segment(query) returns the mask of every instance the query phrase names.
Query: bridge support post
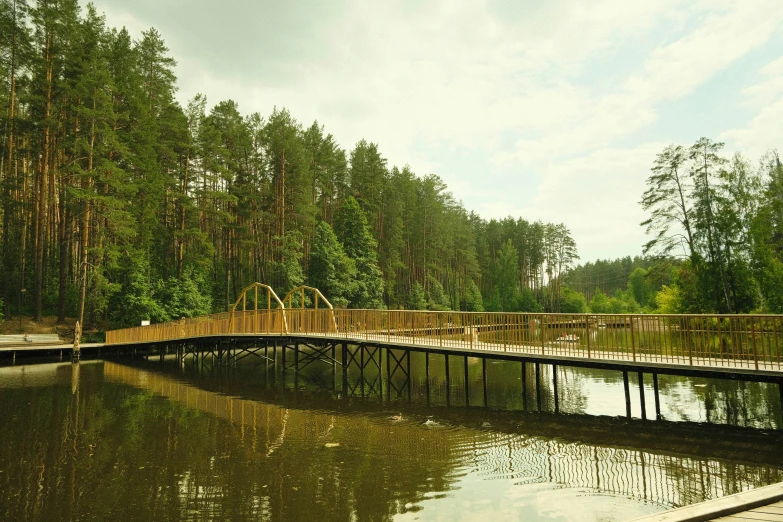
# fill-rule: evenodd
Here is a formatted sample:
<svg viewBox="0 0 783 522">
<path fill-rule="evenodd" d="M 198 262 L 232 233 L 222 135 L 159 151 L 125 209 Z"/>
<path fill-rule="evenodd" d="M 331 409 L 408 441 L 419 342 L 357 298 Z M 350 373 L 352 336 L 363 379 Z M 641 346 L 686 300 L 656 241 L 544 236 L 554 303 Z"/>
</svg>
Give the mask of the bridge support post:
<svg viewBox="0 0 783 522">
<path fill-rule="evenodd" d="M 293 345 L 294 351 L 294 367 L 295 373 L 298 377 L 299 365 L 299 345 L 298 341 L 294 341 Z"/>
<path fill-rule="evenodd" d="M 559 401 L 558 392 L 557 369 L 557 365 L 553 364 L 552 366 L 553 378 L 553 385 L 554 407 L 555 413 L 559 413 Z"/>
<path fill-rule="evenodd" d="M 336 371 L 337 367 L 336 354 L 336 343 L 332 342 L 331 348 L 332 368 L 332 392 L 336 394 Z"/>
<path fill-rule="evenodd" d="M 623 383 L 625 395 L 626 415 L 627 418 L 631 418 L 631 405 L 630 398 L 629 381 L 628 372 L 623 370 Z"/>
<path fill-rule="evenodd" d="M 449 355 L 444 353 L 445 361 L 445 370 L 446 392 L 446 402 L 447 406 L 450 406 L 450 378 L 449 359 Z"/>
<path fill-rule="evenodd" d="M 282 371 L 283 375 L 285 375 L 286 369 L 286 346 L 285 342 L 281 342 L 281 359 Z"/>
<path fill-rule="evenodd" d="M 348 343 L 344 341 L 341 345 L 342 374 L 342 388 L 343 398 L 347 397 L 348 391 L 348 370 L 347 366 L 348 348 Z"/>
<path fill-rule="evenodd" d="M 468 358 L 467 354 L 464 358 L 464 377 L 465 397 L 466 407 L 470 407 L 469 384 L 469 377 Z"/>
<path fill-rule="evenodd" d="M 486 369 L 487 359 L 486 357 L 482 357 L 482 364 L 483 386 L 483 393 L 484 407 L 488 407 L 487 379 L 487 373 Z"/>
<path fill-rule="evenodd" d="M 641 416 L 643 420 L 647 420 L 646 411 L 645 394 L 644 389 L 643 372 L 639 371 L 638 374 L 638 379 L 640 399 L 641 409 Z"/>
<path fill-rule="evenodd" d="M 536 362 L 535 365 L 535 381 L 537 404 L 537 409 L 540 413 L 542 405 L 542 401 L 540 383 L 540 363 Z"/>
<path fill-rule="evenodd" d="M 387 395 L 387 403 L 391 403 L 391 359 L 392 355 L 391 352 L 391 348 L 386 348 L 386 361 Z"/>
<path fill-rule="evenodd" d="M 429 352 L 425 352 L 425 381 L 426 391 L 427 405 L 430 406 L 430 392 L 429 359 Z"/>
<path fill-rule="evenodd" d="M 360 390 L 362 400 L 365 396 L 365 375 L 364 371 L 365 367 L 365 346 L 361 343 L 359 347 L 360 353 Z"/>
<path fill-rule="evenodd" d="M 779 392 L 781 407 L 781 420 L 780 418 L 781 423 L 778 428 L 783 430 L 783 380 L 779 380 L 778 383 Z"/>
<path fill-rule="evenodd" d="M 523 411 L 527 411 L 527 364 L 524 360 L 521 363 L 521 376 L 522 398 L 522 407 Z"/>
<path fill-rule="evenodd" d="M 407 365 L 407 376 L 408 399 L 409 404 L 412 398 L 412 390 L 411 367 L 411 351 L 409 348 L 406 353 Z"/>
</svg>

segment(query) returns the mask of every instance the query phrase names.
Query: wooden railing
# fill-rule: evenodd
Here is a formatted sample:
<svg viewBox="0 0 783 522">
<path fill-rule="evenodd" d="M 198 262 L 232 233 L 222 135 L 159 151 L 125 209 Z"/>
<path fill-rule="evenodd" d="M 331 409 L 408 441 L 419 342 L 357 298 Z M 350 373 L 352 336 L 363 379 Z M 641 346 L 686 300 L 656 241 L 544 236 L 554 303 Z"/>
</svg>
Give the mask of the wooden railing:
<svg viewBox="0 0 783 522">
<path fill-rule="evenodd" d="M 494 313 L 326 309 L 272 309 L 218 314 L 147 326 L 107 331 L 106 344 L 149 343 L 207 336 L 236 334 L 324 336 L 339 339 L 421 345 L 460 349 L 483 350 L 644 362 L 666 362 L 704 366 L 730 366 L 756 369 L 781 370 L 781 335 L 783 331 L 783 315 L 649 315 Z"/>
</svg>

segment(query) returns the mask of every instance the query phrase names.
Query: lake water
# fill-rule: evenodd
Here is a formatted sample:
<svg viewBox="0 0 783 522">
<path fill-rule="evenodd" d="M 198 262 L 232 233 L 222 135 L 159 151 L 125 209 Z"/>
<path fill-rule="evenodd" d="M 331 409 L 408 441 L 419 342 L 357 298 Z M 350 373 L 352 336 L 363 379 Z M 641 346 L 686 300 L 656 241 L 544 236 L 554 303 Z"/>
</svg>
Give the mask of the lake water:
<svg viewBox="0 0 783 522">
<path fill-rule="evenodd" d="M 353 367 L 344 388 L 340 372 L 320 360 L 283 375 L 278 364 L 250 357 L 231 367 L 121 360 L 0 366 L 0 520 L 462 520 L 621 521 L 783 480 L 778 385 L 660 376 L 662 420 L 641 420 L 636 375 L 631 380 L 633 418 L 626 419 L 621 373 L 557 367 L 559 413 L 554 413 L 551 367 L 542 366 L 542 410 L 537 412 L 532 367 L 527 368 L 527 411 L 523 411 L 520 363 L 487 361 L 487 405 L 485 409 L 481 359 L 469 358 L 466 395 L 464 358 L 450 357 L 450 386 L 446 387 L 444 356 L 431 355 L 429 387 L 425 378 L 423 353 L 411 356 L 410 387 L 402 375 L 380 380 L 377 365 L 363 376 Z M 645 374 L 647 413 L 655 418 L 651 378 Z"/>
</svg>

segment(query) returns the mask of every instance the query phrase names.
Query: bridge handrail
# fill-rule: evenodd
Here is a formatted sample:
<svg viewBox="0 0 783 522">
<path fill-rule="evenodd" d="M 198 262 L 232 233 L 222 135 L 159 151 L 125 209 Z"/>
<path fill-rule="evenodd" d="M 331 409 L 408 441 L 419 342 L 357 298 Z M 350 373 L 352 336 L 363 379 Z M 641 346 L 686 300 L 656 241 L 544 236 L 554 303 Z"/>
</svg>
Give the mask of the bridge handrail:
<svg viewBox="0 0 783 522">
<path fill-rule="evenodd" d="M 657 314 L 577 314 L 431 311 L 346 309 L 306 309 L 297 308 L 229 312 L 107 332 L 106 343 L 161 342 L 195 337 L 236 334 L 283 335 L 289 334 L 323 336 L 352 340 L 367 340 L 409 343 L 461 349 L 506 351 L 578 357 L 656 362 L 673 362 L 703 365 L 717 365 L 726 360 L 739 367 L 782 370 L 783 315 Z"/>
</svg>

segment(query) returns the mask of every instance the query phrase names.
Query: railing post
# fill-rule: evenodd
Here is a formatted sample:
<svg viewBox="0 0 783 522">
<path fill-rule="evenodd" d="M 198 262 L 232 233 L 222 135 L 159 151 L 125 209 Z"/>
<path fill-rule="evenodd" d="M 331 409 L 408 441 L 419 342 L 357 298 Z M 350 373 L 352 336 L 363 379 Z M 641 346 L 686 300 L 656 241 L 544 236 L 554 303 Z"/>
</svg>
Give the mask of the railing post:
<svg viewBox="0 0 783 522">
<path fill-rule="evenodd" d="M 508 351 L 507 350 L 508 340 L 506 317 L 505 315 L 502 320 L 502 324 L 503 328 L 502 327 L 504 346 L 504 352 Z"/>
<path fill-rule="evenodd" d="M 590 349 L 590 340 L 589 321 L 589 317 L 586 313 L 585 316 L 585 330 L 586 338 L 587 354 L 587 358 L 589 359 L 591 355 Z"/>
<path fill-rule="evenodd" d="M 544 315 L 542 315 L 540 320 L 539 325 L 541 332 L 541 345 L 542 355 L 546 354 L 545 353 L 545 343 L 544 322 Z"/>
<path fill-rule="evenodd" d="M 756 344 L 755 323 L 754 319 L 751 315 L 751 324 L 752 346 L 754 359 L 755 369 L 758 370 L 759 368 L 758 361 L 758 357 Z"/>
<path fill-rule="evenodd" d="M 632 358 L 634 362 L 636 361 L 635 342 L 634 322 L 634 318 L 632 315 L 630 318 L 630 332 L 631 336 L 632 352 Z"/>
<path fill-rule="evenodd" d="M 437 325 L 438 330 L 439 346 L 442 347 L 443 345 L 443 341 L 442 320 L 442 315 L 440 312 L 436 312 L 438 318 Z"/>
</svg>

